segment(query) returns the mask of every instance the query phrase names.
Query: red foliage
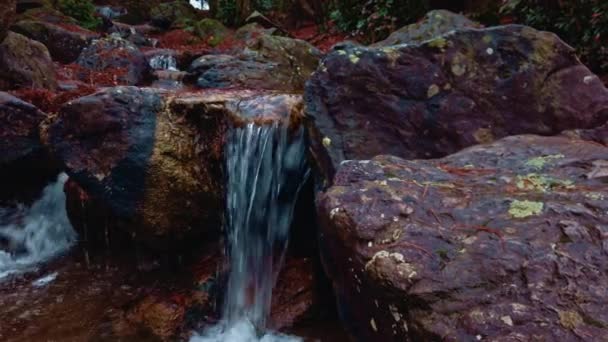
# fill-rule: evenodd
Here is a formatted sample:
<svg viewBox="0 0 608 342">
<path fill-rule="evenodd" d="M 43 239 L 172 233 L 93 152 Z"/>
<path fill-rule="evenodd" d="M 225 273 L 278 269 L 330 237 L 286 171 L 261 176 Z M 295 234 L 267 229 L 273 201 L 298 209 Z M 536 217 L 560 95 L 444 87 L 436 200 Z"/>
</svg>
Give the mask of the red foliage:
<svg viewBox="0 0 608 342">
<path fill-rule="evenodd" d="M 88 95 L 95 92 L 95 88 L 84 86 L 78 86 L 76 89 L 68 91 L 56 93 L 50 91 L 46 89 L 22 89 L 12 92 L 12 94 L 29 103 L 34 105 L 42 111 L 46 113 L 56 113 L 63 104 L 73 99 Z"/>
<path fill-rule="evenodd" d="M 102 71 L 94 71 L 81 66 L 77 64 L 71 63 L 73 64 L 61 65 L 58 66 L 58 79 L 65 81 L 79 81 L 84 83 L 91 87 L 115 86 L 122 85 L 126 85 L 122 78 L 128 71 L 126 68 L 109 68 Z"/>
<path fill-rule="evenodd" d="M 93 32 L 88 30 L 81 27 L 77 25 L 66 23 L 56 23 L 56 25 L 68 31 L 78 33 L 91 34 L 91 35 L 96 33 Z"/>
</svg>

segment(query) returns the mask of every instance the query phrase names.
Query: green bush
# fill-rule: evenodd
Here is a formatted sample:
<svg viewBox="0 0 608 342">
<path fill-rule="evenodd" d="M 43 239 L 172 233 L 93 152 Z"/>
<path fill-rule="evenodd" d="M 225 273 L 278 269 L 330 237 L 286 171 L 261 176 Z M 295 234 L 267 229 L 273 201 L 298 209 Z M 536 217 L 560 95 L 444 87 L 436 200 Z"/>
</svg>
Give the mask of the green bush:
<svg viewBox="0 0 608 342">
<path fill-rule="evenodd" d="M 551 31 L 556 33 L 569 44 L 576 48 L 584 63 L 597 72 L 608 72 L 608 0 L 571 0 L 567 1 L 551 0 L 508 0 L 502 5 L 501 12 L 504 16 L 512 16 L 514 21 L 521 23 L 543 30 Z"/>
<path fill-rule="evenodd" d="M 95 8 L 91 0 L 59 0 L 57 3 L 58 9 L 63 13 L 77 20 L 82 27 L 92 30 L 96 29 L 101 25 L 102 21 L 95 13 Z"/>
<path fill-rule="evenodd" d="M 344 0 L 335 2 L 335 7 L 329 16 L 339 28 L 344 31 L 361 37 L 368 42 L 372 42 L 383 39 L 394 30 L 419 19 L 431 8 L 428 0 L 369 0 L 365 1 L 357 0 Z"/>
</svg>

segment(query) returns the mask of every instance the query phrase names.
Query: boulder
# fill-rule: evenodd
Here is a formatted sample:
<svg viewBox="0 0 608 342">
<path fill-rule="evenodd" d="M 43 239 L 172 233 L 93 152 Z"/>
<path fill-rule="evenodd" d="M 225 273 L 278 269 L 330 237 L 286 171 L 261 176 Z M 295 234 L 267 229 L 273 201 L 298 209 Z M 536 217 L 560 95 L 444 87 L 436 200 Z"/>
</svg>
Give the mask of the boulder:
<svg viewBox="0 0 608 342">
<path fill-rule="evenodd" d="M 121 232 L 126 232 L 135 240 L 157 250 L 168 250 L 196 246 L 206 237 L 210 239 L 219 235 L 224 205 L 223 143 L 225 130 L 230 126 L 241 125 L 245 120 L 268 121 L 301 116 L 303 104 L 300 96 L 241 91 L 229 92 L 185 93 L 175 97 L 150 88 L 114 87 L 71 101 L 62 107 L 59 114 L 44 132 L 44 141 L 62 162 L 71 178 L 79 186 L 72 186 L 67 193 L 69 215 L 75 229 L 88 237 L 87 241 L 90 246 L 107 244 L 105 230 L 110 228 L 110 237 L 115 236 L 119 243 L 128 243 Z M 81 206 L 92 209 L 93 215 L 83 217 Z M 97 212 L 107 213 L 107 221 L 99 222 Z"/>
<path fill-rule="evenodd" d="M 308 82 L 305 97 L 307 113 L 315 118 L 317 126 L 326 143 L 334 166 L 346 159 L 367 159 L 380 154 L 390 154 L 408 159 L 441 157 L 477 143 L 485 143 L 504 136 L 527 133 L 553 135 L 567 129 L 595 128 L 608 120 L 608 90 L 576 57 L 573 49 L 551 33 L 538 31 L 526 26 L 510 25 L 484 29 L 469 29 L 456 31 L 419 44 L 376 48 L 345 47 L 329 54 Z"/>
<path fill-rule="evenodd" d="M 16 0 L 7 0 L 0 9 L 0 43 L 3 41 L 7 34 L 9 28 L 12 24 L 14 20 L 16 12 Z"/>
<path fill-rule="evenodd" d="M 197 58 L 190 67 L 188 71 L 198 76 L 197 85 L 202 88 L 225 88 L 232 87 L 289 91 L 302 91 L 306 80 L 317 66 L 321 53 L 314 47 L 305 41 L 283 37 L 264 35 L 251 42 L 249 46 L 235 56 L 229 55 L 207 55 Z"/>
<path fill-rule="evenodd" d="M 481 25 L 470 20 L 465 16 L 451 12 L 447 10 L 434 10 L 427 13 L 419 22 L 408 25 L 390 34 L 389 37 L 370 46 L 379 47 L 383 47 L 400 44 L 418 44 L 422 42 L 439 36 L 447 33 L 453 30 L 457 30 L 469 28 L 480 28 Z"/>
<path fill-rule="evenodd" d="M 108 72 L 119 73 L 117 82 L 126 85 L 134 85 L 142 83 L 149 77 L 150 71 L 150 67 L 145 56 L 133 43 L 116 36 L 110 36 L 105 38 L 94 40 L 91 45 L 83 50 L 76 62 L 79 65 L 88 69 L 99 72 Z"/>
<path fill-rule="evenodd" d="M 230 32 L 222 23 L 216 20 L 207 18 L 202 20 L 201 20 L 192 25 L 193 31 L 197 36 L 201 38 L 211 46 L 216 46 L 223 42 Z"/>
<path fill-rule="evenodd" d="M 248 43 L 254 41 L 264 35 L 272 35 L 278 32 L 276 28 L 266 28 L 261 25 L 257 23 L 251 23 L 243 26 L 237 29 L 234 34 L 234 38 L 242 41 Z"/>
<path fill-rule="evenodd" d="M 36 194 L 58 171 L 55 164 L 51 162 L 40 141 L 39 128 L 40 123 L 46 118 L 45 114 L 32 105 L 4 92 L 0 92 L 0 187 L 2 191 L 0 197 L 0 203 L 15 200 L 26 202 L 34 198 Z"/>
<path fill-rule="evenodd" d="M 178 26 L 184 26 L 184 25 L 195 21 L 199 16 L 199 11 L 192 6 L 187 2 L 183 0 L 179 0 L 171 2 L 161 3 L 151 9 L 150 15 L 152 24 L 164 28 L 168 28 Z"/>
<path fill-rule="evenodd" d="M 5 39 L 0 45 L 0 90 L 7 90 L 25 87 L 38 88 L 45 88 L 53 91 L 57 86 L 55 70 L 47 48 L 42 44 L 17 33 L 9 32 Z"/>
<path fill-rule="evenodd" d="M 603 340 L 608 334 L 608 293 L 604 290 L 608 277 L 608 148 L 594 143 L 566 138 L 525 135 L 508 137 L 490 144 L 474 146 L 442 159 L 408 161 L 394 156 L 380 156 L 364 161 L 345 161 L 336 176 L 334 185 L 317 200 L 321 226 L 320 247 L 325 268 L 337 294 L 341 315 L 350 332 L 360 341 L 472 341 L 479 340 L 502 341 L 537 340 L 552 341 Z"/>
<path fill-rule="evenodd" d="M 41 21 L 23 20 L 15 24 L 12 28 L 12 30 L 34 40 L 41 42 L 47 47 L 52 58 L 57 61 L 66 64 L 74 62 L 78 57 L 84 48 L 88 46 L 92 40 L 99 37 L 97 33 L 84 29 L 78 26 L 66 24 L 59 25 Z"/>
</svg>

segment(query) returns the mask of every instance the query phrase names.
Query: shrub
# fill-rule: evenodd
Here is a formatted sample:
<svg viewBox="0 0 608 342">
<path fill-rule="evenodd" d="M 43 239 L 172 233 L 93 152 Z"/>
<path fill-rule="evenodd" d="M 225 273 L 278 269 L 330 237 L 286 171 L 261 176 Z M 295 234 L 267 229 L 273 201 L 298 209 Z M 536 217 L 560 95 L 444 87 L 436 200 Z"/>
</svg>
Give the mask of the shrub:
<svg viewBox="0 0 608 342">
<path fill-rule="evenodd" d="M 330 16 L 336 25 L 342 30 L 361 37 L 368 41 L 372 42 L 383 39 L 396 29 L 407 24 L 414 22 L 425 14 L 430 8 L 429 1 L 425 0 L 369 0 L 365 1 L 357 0 L 336 1 L 335 7 Z"/>
<path fill-rule="evenodd" d="M 58 9 L 63 13 L 77 20 L 80 25 L 81 26 L 88 29 L 93 30 L 97 29 L 101 25 L 102 21 L 95 13 L 95 8 L 91 0 L 59 0 L 57 3 Z"/>
<path fill-rule="evenodd" d="M 501 13 L 508 16 L 512 16 L 514 20 L 539 29 L 555 32 L 568 43 L 576 48 L 584 63 L 597 72 L 608 72 L 608 0 L 572 0 L 568 1 L 550 0 L 506 0 L 501 8 Z"/>
</svg>

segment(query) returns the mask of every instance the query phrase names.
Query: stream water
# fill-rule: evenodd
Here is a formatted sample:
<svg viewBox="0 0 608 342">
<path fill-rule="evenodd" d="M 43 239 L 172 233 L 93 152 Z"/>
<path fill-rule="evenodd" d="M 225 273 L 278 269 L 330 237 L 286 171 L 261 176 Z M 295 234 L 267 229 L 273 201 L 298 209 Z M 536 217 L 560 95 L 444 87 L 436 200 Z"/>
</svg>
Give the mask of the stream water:
<svg viewBox="0 0 608 342">
<path fill-rule="evenodd" d="M 12 274 L 26 271 L 47 260 L 67 250 L 76 240 L 76 235 L 67 217 L 65 206 L 65 196 L 63 188 L 68 178 L 67 174 L 61 174 L 54 183 L 47 186 L 43 191 L 41 198 L 28 207 L 23 205 L 7 208 L 0 208 L 0 279 Z"/>
<path fill-rule="evenodd" d="M 227 341 L 238 342 L 263 341 L 299 341 L 299 338 L 265 332 L 270 311 L 272 290 L 282 263 L 288 240 L 290 227 L 297 197 L 308 175 L 308 170 L 305 157 L 305 145 L 303 129 L 293 132 L 287 127 L 279 124 L 265 125 L 248 124 L 246 127 L 234 129 L 229 136 L 227 151 L 227 171 L 228 175 L 227 196 L 227 231 L 230 272 L 225 298 L 222 323 L 192 338 L 191 342 L 202 342 Z"/>
</svg>

